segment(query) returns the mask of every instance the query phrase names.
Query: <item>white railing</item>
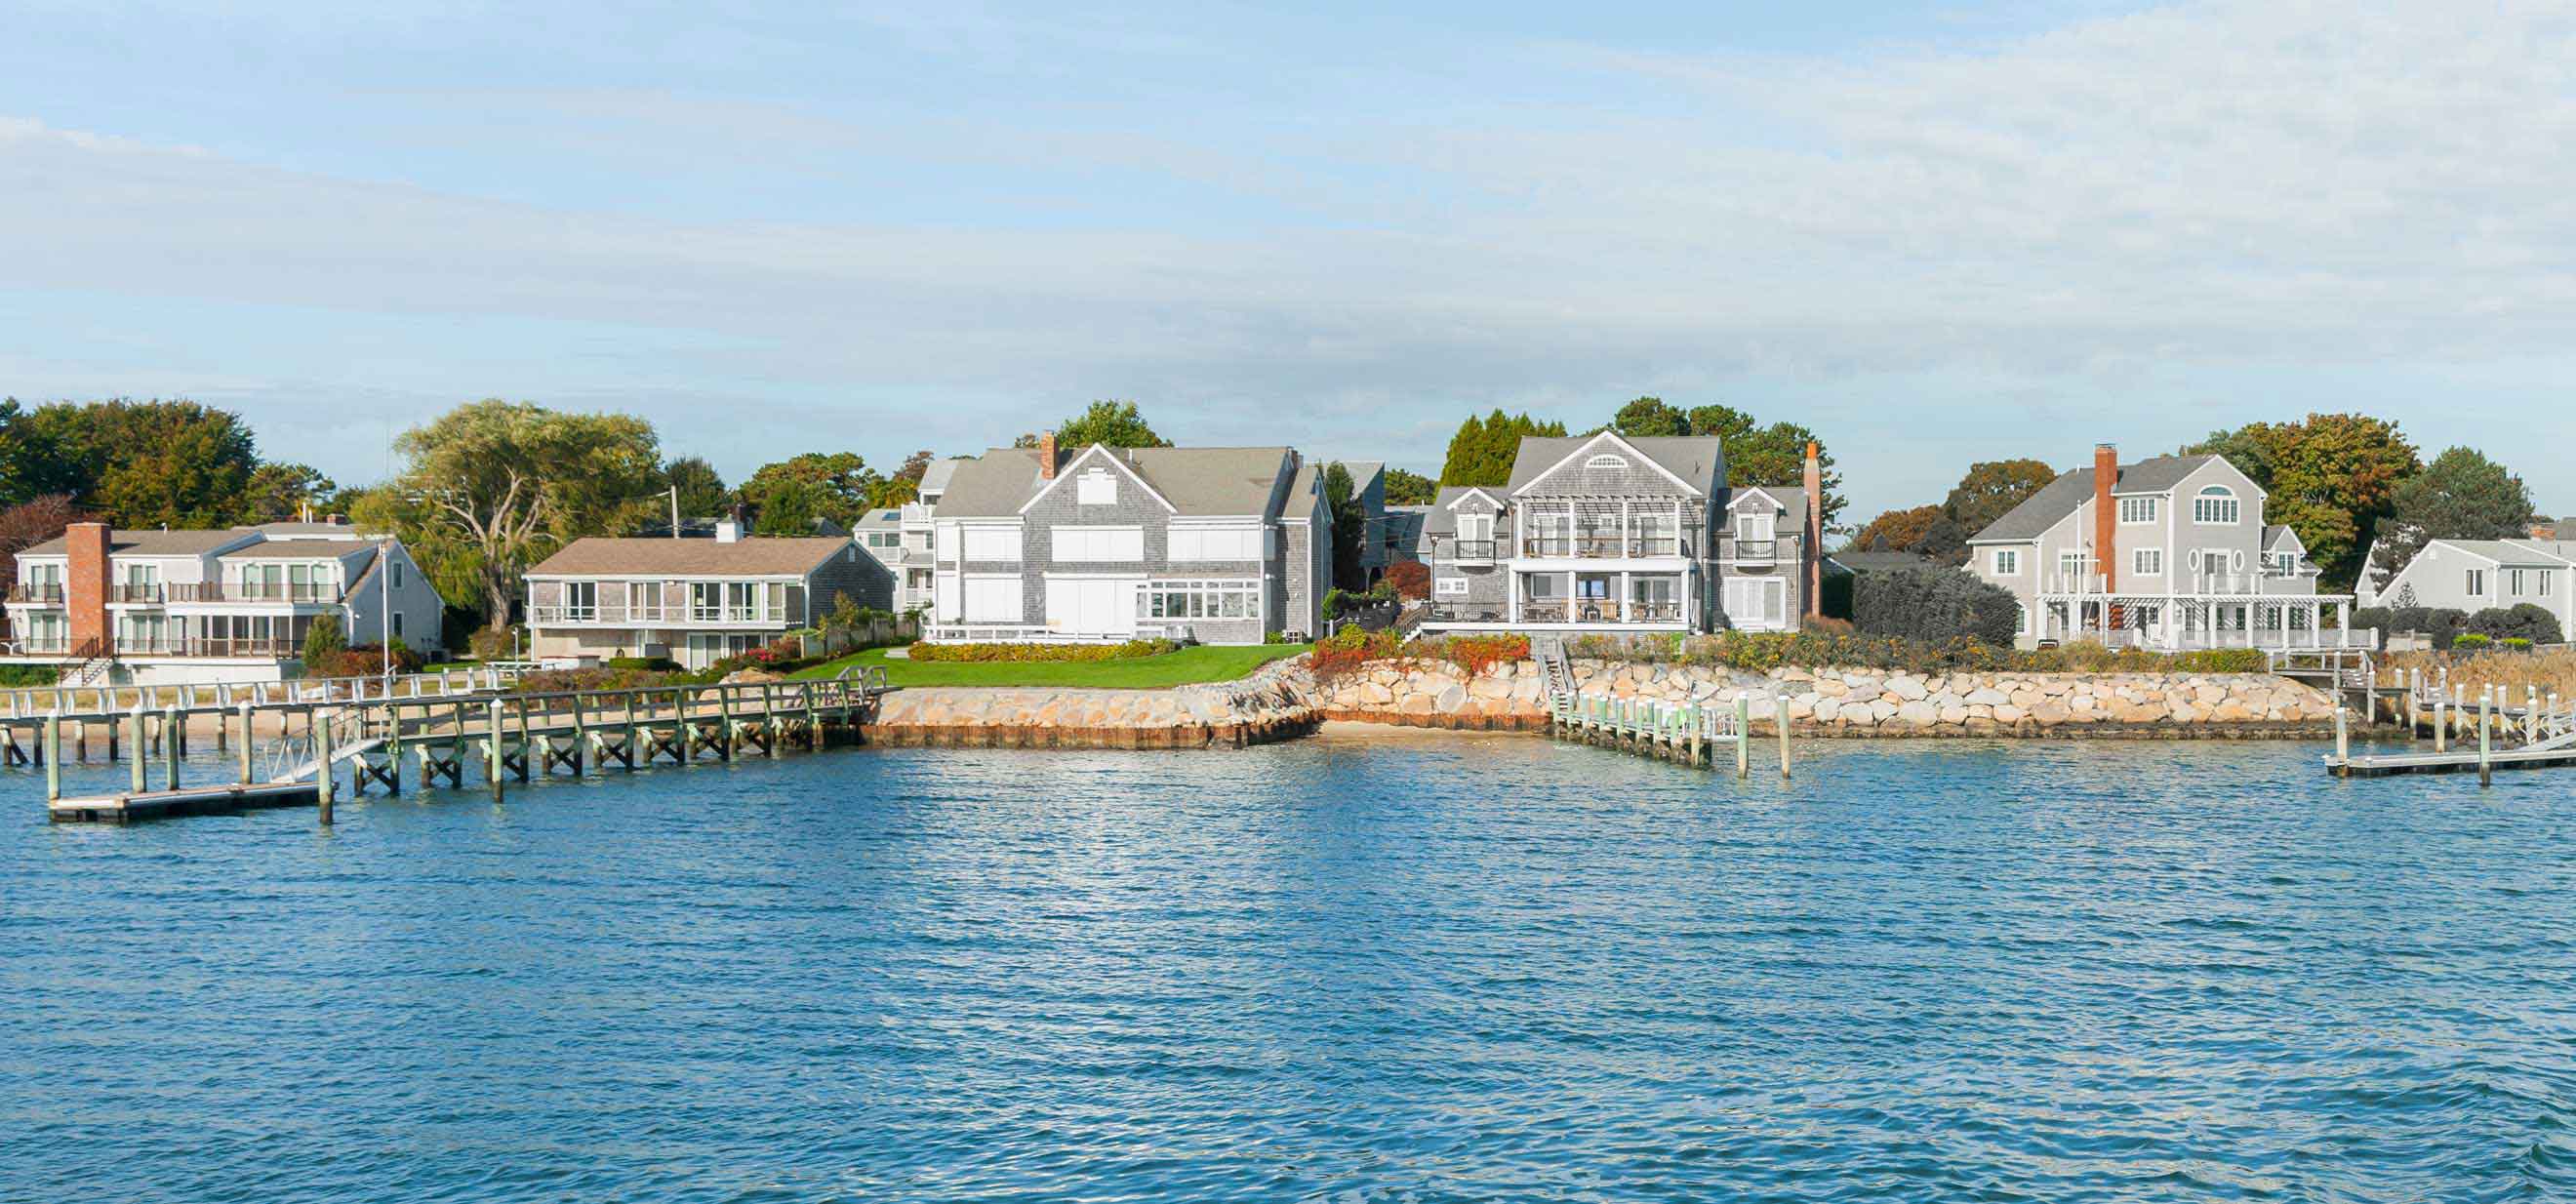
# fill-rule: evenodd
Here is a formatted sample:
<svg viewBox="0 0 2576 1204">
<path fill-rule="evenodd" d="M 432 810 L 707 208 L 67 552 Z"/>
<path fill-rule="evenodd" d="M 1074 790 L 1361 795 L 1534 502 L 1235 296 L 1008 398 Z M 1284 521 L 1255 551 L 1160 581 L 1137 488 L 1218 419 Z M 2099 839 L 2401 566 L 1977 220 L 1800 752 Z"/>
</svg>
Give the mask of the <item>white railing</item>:
<svg viewBox="0 0 2576 1204">
<path fill-rule="evenodd" d="M 2040 593 L 2053 596 L 2133 595 L 2140 596 L 2201 596 L 2205 597 L 2308 596 L 2278 592 L 2275 587 L 2288 587 L 2305 579 L 2307 575 L 2283 575 L 2266 572 L 2187 573 L 2173 576 L 2169 588 L 2157 590 L 2125 589 L 2125 585 L 2136 578 L 2124 578 L 2124 588 L 2110 589 L 2104 574 L 2088 572 L 2053 572 L 2040 575 Z"/>
<path fill-rule="evenodd" d="M 929 623 L 923 629 L 923 640 L 933 643 L 1117 643 L 1136 639 L 1181 638 L 1189 634 L 1190 622 L 1166 621 L 1139 621 L 1132 633 L 1089 633 L 1064 631 L 1044 624 L 958 623 Z M 1196 620 L 1205 623 L 1242 623 L 1244 618 Z"/>
<path fill-rule="evenodd" d="M 626 626 L 669 624 L 785 625 L 795 621 L 785 606 L 691 605 L 632 606 L 624 605 L 573 606 L 569 605 L 534 605 L 527 610 L 531 626 Z"/>
<path fill-rule="evenodd" d="M 48 715 L 111 715 L 128 713 L 138 706 L 150 712 L 173 708 L 188 712 L 231 710 L 241 706 L 315 702 L 358 702 L 487 694 L 499 691 L 517 680 L 526 662 L 497 662 L 484 666 L 405 675 L 319 678 L 277 682 L 207 682 L 133 686 L 47 686 L 0 691 L 0 718 L 25 719 Z"/>
<path fill-rule="evenodd" d="M 2281 652 L 2379 649 L 2379 632 L 2375 629 L 2308 628 L 2198 629 L 2163 631 L 2153 628 L 2116 628 L 2106 634 L 2097 626 L 2051 632 L 2046 638 L 2060 643 L 2097 642 L 2114 649 L 2134 647 L 2154 651 L 2191 651 L 2251 649 Z"/>
</svg>

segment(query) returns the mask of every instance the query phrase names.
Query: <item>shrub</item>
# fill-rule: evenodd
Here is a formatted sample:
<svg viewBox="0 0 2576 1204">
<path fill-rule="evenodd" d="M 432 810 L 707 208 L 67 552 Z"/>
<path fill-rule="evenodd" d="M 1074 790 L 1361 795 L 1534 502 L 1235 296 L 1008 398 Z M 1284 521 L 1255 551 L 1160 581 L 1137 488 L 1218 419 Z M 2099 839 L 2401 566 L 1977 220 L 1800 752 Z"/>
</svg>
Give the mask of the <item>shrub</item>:
<svg viewBox="0 0 2576 1204">
<path fill-rule="evenodd" d="M 476 629 L 467 639 L 468 648 L 475 659 L 485 661 L 512 659 L 518 649 L 516 628 L 497 629 L 485 627 Z"/>
<path fill-rule="evenodd" d="M 682 670 L 682 665 L 668 657 L 611 657 L 605 663 L 605 667 L 614 670 L 635 670 L 657 672 L 677 672 Z"/>
<path fill-rule="evenodd" d="M 1902 570 L 1859 574 L 1854 583 L 1853 624 L 1860 633 L 1940 644 L 1963 639 L 2008 646 L 2020 626 L 2018 601 L 2007 591 L 1981 580 L 1963 570 L 1943 570 Z"/>
<path fill-rule="evenodd" d="M 2490 636 L 2474 633 L 2462 633 L 2455 636 L 2451 646 L 2458 651 L 2474 651 L 2486 649 L 2491 642 Z"/>
<path fill-rule="evenodd" d="M 308 652 L 304 665 L 305 677 L 312 678 L 377 676 L 385 671 L 386 655 L 382 645 L 362 645 L 344 648 L 317 659 Z M 393 642 L 391 660 L 395 673 L 419 672 L 424 659 L 397 640 Z"/>
<path fill-rule="evenodd" d="M 51 686 L 58 683 L 61 671 L 54 666 L 42 665 L 0 665 L 0 689 Z"/>
<path fill-rule="evenodd" d="M 2529 652 L 2533 646 L 2532 640 L 2519 637 L 2504 637 L 2499 644 L 2508 651 L 2521 652 Z"/>
<path fill-rule="evenodd" d="M 326 612 L 313 619 L 303 643 L 302 655 L 308 674 L 319 676 L 341 676 L 335 673 L 317 672 L 314 666 L 337 663 L 338 655 L 348 647 L 338 615 Z"/>
<path fill-rule="evenodd" d="M 2354 629 L 2373 628 L 2385 634 L 2410 632 L 2424 635 L 2436 648 L 2448 646 L 2457 634 L 2463 630 L 2470 616 L 2457 609 L 2414 607 L 2370 607 L 2356 610 L 2352 613 L 2351 625 Z"/>
<path fill-rule="evenodd" d="M 1402 637 L 1391 628 L 1373 632 L 1356 627 L 1348 627 L 1317 642 L 1309 661 L 1310 670 L 1319 678 L 1326 679 L 1355 670 L 1369 661 L 1391 659 L 1399 655 Z"/>
<path fill-rule="evenodd" d="M 1410 600 L 1424 600 L 1431 596 L 1431 574 L 1428 566 L 1419 561 L 1407 559 L 1388 566 L 1382 583 L 1391 586 L 1399 597 Z"/>
<path fill-rule="evenodd" d="M 1117 644 L 1095 643 L 1042 644 L 1030 643 L 937 644 L 917 643 L 910 647 L 909 658 L 919 661 L 958 662 L 1095 662 L 1158 655 L 1178 650 L 1179 645 L 1168 639 L 1139 639 Z"/>
<path fill-rule="evenodd" d="M 2530 602 L 2507 608 L 2492 608 L 2479 611 L 2469 617 L 2462 630 L 2498 640 L 2518 638 L 2530 643 L 2562 643 L 2560 626 L 2555 616 L 2545 609 Z"/>
</svg>

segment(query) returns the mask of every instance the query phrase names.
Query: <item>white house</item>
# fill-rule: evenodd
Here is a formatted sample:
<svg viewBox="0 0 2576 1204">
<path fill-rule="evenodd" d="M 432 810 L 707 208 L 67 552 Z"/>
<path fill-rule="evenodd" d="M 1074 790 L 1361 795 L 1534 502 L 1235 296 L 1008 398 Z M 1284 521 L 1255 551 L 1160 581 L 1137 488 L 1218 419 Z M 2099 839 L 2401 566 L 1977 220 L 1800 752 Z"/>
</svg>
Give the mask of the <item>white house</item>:
<svg viewBox="0 0 2576 1204">
<path fill-rule="evenodd" d="M 2430 542 L 2383 587 L 2366 571 L 2360 586 L 2362 605 L 2380 607 L 2420 607 L 2454 609 L 2470 613 L 2531 603 L 2557 616 L 2562 633 L 2576 633 L 2576 541 L 2526 539 L 2481 541 L 2437 539 Z"/>
</svg>

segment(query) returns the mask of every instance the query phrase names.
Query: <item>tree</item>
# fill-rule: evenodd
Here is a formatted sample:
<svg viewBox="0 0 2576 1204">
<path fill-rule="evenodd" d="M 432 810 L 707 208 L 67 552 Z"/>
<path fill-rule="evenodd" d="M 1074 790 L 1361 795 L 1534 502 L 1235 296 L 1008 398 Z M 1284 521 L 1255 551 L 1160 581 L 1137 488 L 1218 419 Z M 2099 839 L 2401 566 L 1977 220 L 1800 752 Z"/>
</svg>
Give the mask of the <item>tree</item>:
<svg viewBox="0 0 2576 1204">
<path fill-rule="evenodd" d="M 1385 495 L 1387 505 L 1429 505 L 1436 500 L 1437 484 L 1430 478 L 1408 470 L 1390 468 L 1385 471 Z"/>
<path fill-rule="evenodd" d="M 1848 502 L 1840 492 L 1841 479 L 1832 456 L 1815 434 L 1803 425 L 1782 421 L 1763 428 L 1746 413 L 1721 404 L 1696 407 L 1689 412 L 1691 435 L 1719 437 L 1726 458 L 1729 485 L 1802 486 L 1805 448 L 1812 442 L 1819 448 L 1822 521 L 1830 529 Z"/>
<path fill-rule="evenodd" d="M 1941 505 L 1944 512 L 1971 538 L 2055 480 L 2057 473 L 2045 463 L 2034 459 L 2014 459 L 1974 463 Z"/>
<path fill-rule="evenodd" d="M 758 515 L 755 528 L 762 534 L 811 534 L 813 518 L 824 518 L 846 529 L 854 529 L 860 517 L 869 509 L 884 481 L 856 452 L 809 452 L 761 467 L 740 489 L 742 498 Z M 782 507 L 786 511 L 773 522 L 768 512 Z"/>
<path fill-rule="evenodd" d="M 84 518 L 68 492 L 41 496 L 0 508 L 0 594 L 17 585 L 17 554 L 25 549 L 61 536 L 69 524 Z"/>
<path fill-rule="evenodd" d="M 1922 541 L 1936 520 L 1944 516 L 1943 506 L 1927 505 L 1905 510 L 1885 511 L 1855 532 L 1846 545 L 1846 550 L 1900 552 L 1913 551 Z"/>
<path fill-rule="evenodd" d="M 15 457 L 33 459 L 26 484 L 0 485 L 0 490 L 38 492 L 69 491 L 79 505 L 118 526 L 220 527 L 250 517 L 245 504 L 258 459 L 252 436 L 237 415 L 188 400 L 114 400 L 92 404 L 58 402 L 11 414 L 6 437 Z"/>
<path fill-rule="evenodd" d="M 1430 597 L 1431 577 L 1428 567 L 1418 560 L 1405 559 L 1390 564 L 1384 579 L 1402 598 L 1409 600 L 1422 600 Z"/>
<path fill-rule="evenodd" d="M 1463 423 L 1449 445 L 1440 482 L 1443 486 L 1468 486 L 1499 487 L 1508 483 L 1521 440 L 1525 437 L 1563 437 L 1567 430 L 1561 422 L 1539 422 L 1526 413 L 1514 416 L 1497 409 L 1482 419 L 1472 416 Z"/>
<path fill-rule="evenodd" d="M 924 449 L 916 451 L 907 457 L 890 479 L 911 484 L 917 487 L 925 477 L 928 469 L 935 457 L 932 451 Z"/>
<path fill-rule="evenodd" d="M 1058 448 L 1069 450 L 1100 444 L 1115 448 L 1166 447 L 1173 445 L 1157 434 L 1141 416 L 1137 405 L 1134 401 L 1094 400 L 1083 414 L 1067 420 L 1056 429 Z"/>
<path fill-rule="evenodd" d="M 1327 464 L 1322 476 L 1322 491 L 1332 519 L 1332 574 L 1335 587 L 1348 591 L 1357 591 L 1366 587 L 1362 553 L 1367 535 L 1367 517 L 1363 503 L 1356 496 L 1353 478 L 1342 463 Z"/>
<path fill-rule="evenodd" d="M 315 616 L 309 628 L 302 647 L 302 659 L 309 672 L 314 671 L 327 675 L 348 646 L 337 614 L 326 611 Z"/>
<path fill-rule="evenodd" d="M 328 511 L 338 490 L 336 484 L 317 470 L 299 463 L 270 462 L 259 465 L 252 473 L 246 493 L 244 519 L 255 523 L 291 521 L 303 515 L 307 508 Z"/>
<path fill-rule="evenodd" d="M 1652 396 L 1640 396 L 1621 407 L 1613 417 L 1610 427 L 1624 437 L 1668 437 L 1691 434 L 1690 420 L 1683 412 Z"/>
<path fill-rule="evenodd" d="M 406 466 L 391 488 L 368 491 L 357 512 L 368 525 L 398 533 L 448 596 L 480 596 L 487 626 L 505 628 L 523 573 L 542 553 L 580 536 L 624 534 L 654 514 L 662 481 L 657 440 L 650 423 L 628 415 L 563 413 L 495 398 L 469 403 L 402 435 L 395 445 Z"/>
<path fill-rule="evenodd" d="M 2444 451 L 2420 472 L 2400 483 L 2394 491 L 2387 520 L 2381 523 L 2369 569 L 2383 589 L 2432 539 L 2500 540 L 2522 538 L 2536 508 L 2524 480 L 2472 448 L 2455 447 Z"/>
<path fill-rule="evenodd" d="M 2420 469 L 2417 453 L 2392 422 L 2360 414 L 2312 414 L 2298 423 L 2254 423 L 2233 431 L 2219 432 L 2188 452 L 2221 454 L 2267 492 L 2266 521 L 2291 527 L 2320 570 L 2321 584 L 2345 589 L 2357 580 L 2363 557 L 2382 519 L 2389 516 L 2397 484 Z"/>
<path fill-rule="evenodd" d="M 696 455 L 673 459 L 662 468 L 662 487 L 667 490 L 676 489 L 679 512 L 685 517 L 706 517 L 723 513 L 731 506 L 732 496 L 720 475 L 710 462 Z"/>
</svg>

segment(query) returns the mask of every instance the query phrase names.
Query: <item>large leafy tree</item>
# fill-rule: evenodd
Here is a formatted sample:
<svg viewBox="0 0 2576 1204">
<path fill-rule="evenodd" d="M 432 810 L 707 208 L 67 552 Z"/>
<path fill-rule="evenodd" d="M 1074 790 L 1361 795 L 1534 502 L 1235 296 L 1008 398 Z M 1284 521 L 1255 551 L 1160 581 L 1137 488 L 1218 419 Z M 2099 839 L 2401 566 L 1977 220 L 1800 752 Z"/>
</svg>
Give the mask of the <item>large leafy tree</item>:
<svg viewBox="0 0 2576 1204">
<path fill-rule="evenodd" d="M 1899 552 L 1913 551 L 1922 543 L 1937 521 L 1944 517 L 1944 508 L 1936 505 L 1926 505 L 1904 510 L 1885 511 L 1855 532 L 1846 546 L 1847 550 Z"/>
<path fill-rule="evenodd" d="M 2397 485 L 2421 467 L 2416 452 L 2394 423 L 2367 415 L 2318 413 L 2294 423 L 2254 423 L 2232 431 L 2222 431 L 2187 452 L 2220 454 L 2267 492 L 2266 522 L 2291 526 L 2319 568 L 2322 582 L 2334 587 L 2348 587 L 2357 580 L 2364 555 L 2381 521 L 2391 513 Z"/>
<path fill-rule="evenodd" d="M 2395 488 L 2388 518 L 2379 525 L 2369 570 L 2382 588 L 2433 539 L 2520 539 L 2527 530 L 2535 509 L 2531 493 L 2522 479 L 2476 450 L 2453 446 Z"/>
<path fill-rule="evenodd" d="M 1624 437 L 1666 437 L 1687 435 L 1692 432 L 1689 416 L 1655 396 L 1641 396 L 1622 406 L 1613 417 L 1610 427 Z"/>
<path fill-rule="evenodd" d="M 1327 464 L 1322 476 L 1322 491 L 1332 519 L 1332 568 L 1334 587 L 1345 590 L 1359 590 L 1366 586 L 1362 552 L 1368 532 L 1366 511 L 1356 492 L 1354 479 L 1342 463 Z"/>
<path fill-rule="evenodd" d="M 1068 451 L 1097 444 L 1120 448 L 1167 447 L 1173 445 L 1155 432 L 1142 416 L 1135 401 L 1095 400 L 1083 413 L 1065 421 L 1055 431 L 1059 447 Z"/>
<path fill-rule="evenodd" d="M 251 478 L 259 463 L 252 435 L 236 414 L 180 399 L 141 401 L 117 399 L 98 403 L 58 402 L 11 414 L 5 441 L 34 462 L 25 484 L 0 484 L 0 490 L 39 492 L 70 491 L 80 506 L 119 526 L 216 527 L 252 517 L 247 503 Z"/>
<path fill-rule="evenodd" d="M 554 548 L 580 536 L 625 534 L 653 514 L 665 479 L 651 424 L 629 415 L 562 413 L 526 403 L 487 399 L 459 407 L 396 440 L 405 467 L 390 487 L 367 491 L 355 509 L 362 522 L 398 533 L 445 591 L 479 599 L 486 622 L 495 629 L 505 626 L 525 569 Z"/>
<path fill-rule="evenodd" d="M 1729 485 L 1797 486 L 1803 484 L 1804 450 L 1811 441 L 1819 448 L 1822 522 L 1830 529 L 1848 503 L 1840 491 L 1842 480 L 1830 451 L 1814 433 L 1803 425 L 1782 421 L 1762 426 L 1749 414 L 1724 404 L 1695 407 L 1688 414 L 1691 435 L 1719 437 L 1726 457 Z"/>
<path fill-rule="evenodd" d="M 846 529 L 852 529 L 883 488 L 883 478 L 855 452 L 808 452 L 762 467 L 740 487 L 741 496 L 759 515 L 755 527 L 762 534 L 810 534 L 814 518 L 824 518 Z"/>
<path fill-rule="evenodd" d="M 1508 483 L 1521 439 L 1528 436 L 1563 437 L 1567 430 L 1562 422 L 1536 420 L 1527 414 L 1509 415 L 1498 409 L 1483 418 L 1471 416 L 1463 423 L 1449 445 L 1440 481 L 1440 485 L 1498 487 Z"/>
<path fill-rule="evenodd" d="M 722 513 L 731 506 L 732 496 L 721 476 L 709 461 L 696 455 L 672 459 L 662 470 L 662 488 L 677 491 L 677 505 L 683 517 L 705 517 Z"/>
<path fill-rule="evenodd" d="M 1941 508 L 1970 538 L 2050 484 L 2057 475 L 2045 462 L 2027 458 L 1974 463 L 1945 499 Z"/>
<path fill-rule="evenodd" d="M 1429 505 L 1436 499 L 1437 483 L 1422 474 L 1398 468 L 1387 468 L 1385 472 L 1385 500 L 1388 505 Z"/>
<path fill-rule="evenodd" d="M 286 462 L 261 463 L 252 474 L 244 500 L 244 517 L 251 522 L 280 522 L 297 518 L 309 507 L 316 511 L 326 511 L 332 507 L 338 488 L 332 480 L 310 466 Z"/>
</svg>

